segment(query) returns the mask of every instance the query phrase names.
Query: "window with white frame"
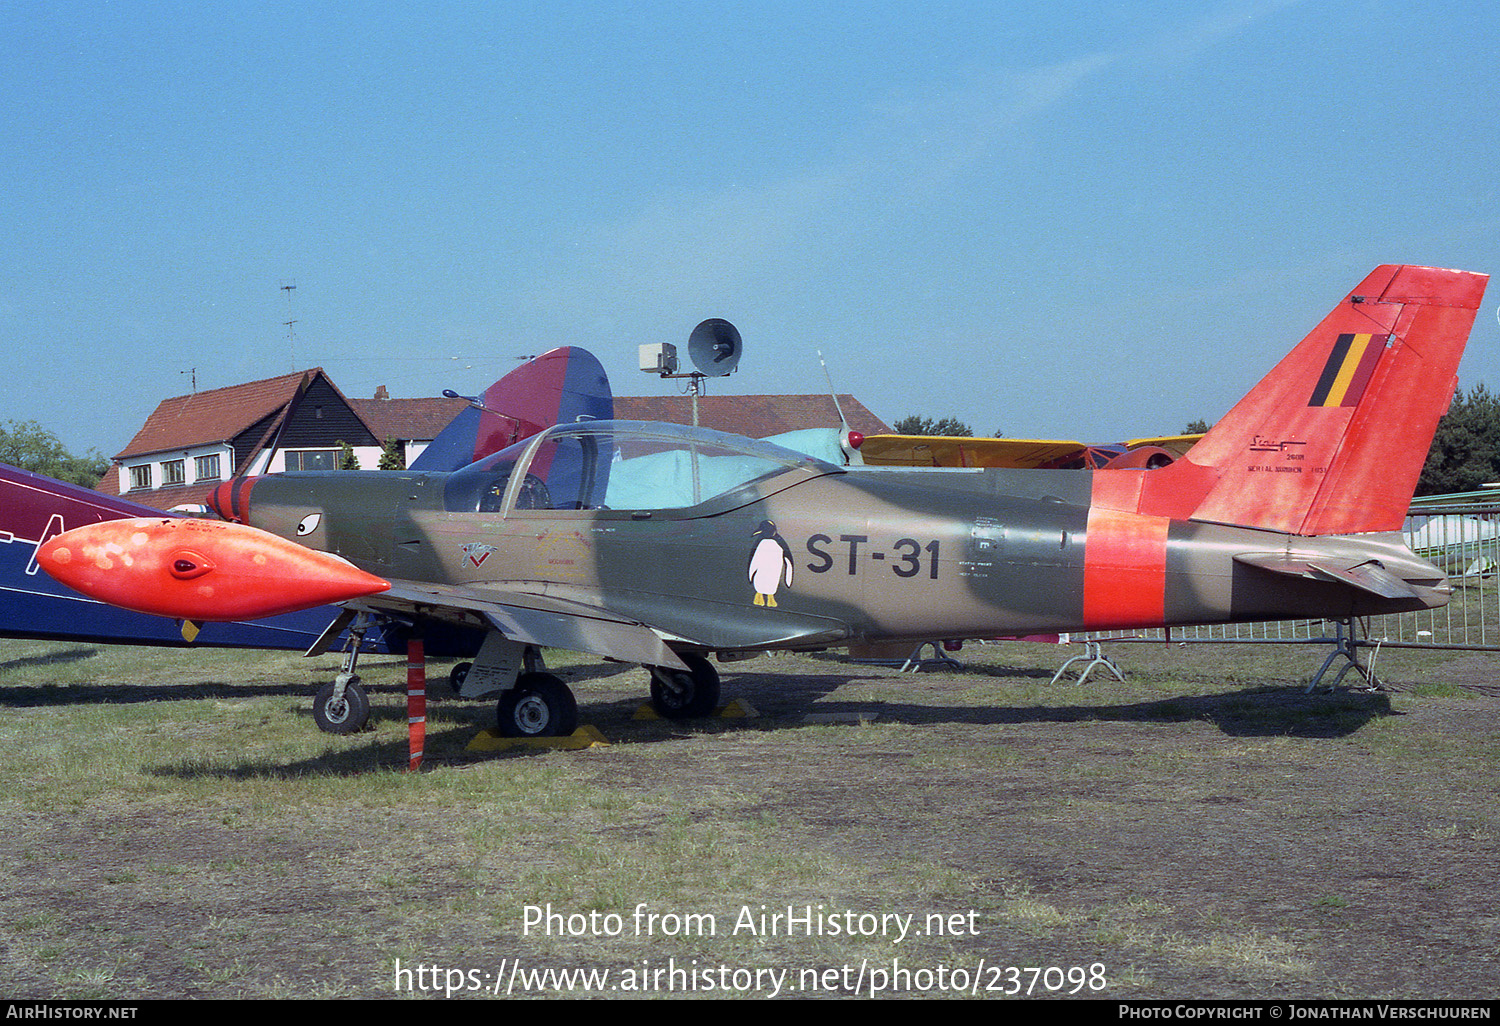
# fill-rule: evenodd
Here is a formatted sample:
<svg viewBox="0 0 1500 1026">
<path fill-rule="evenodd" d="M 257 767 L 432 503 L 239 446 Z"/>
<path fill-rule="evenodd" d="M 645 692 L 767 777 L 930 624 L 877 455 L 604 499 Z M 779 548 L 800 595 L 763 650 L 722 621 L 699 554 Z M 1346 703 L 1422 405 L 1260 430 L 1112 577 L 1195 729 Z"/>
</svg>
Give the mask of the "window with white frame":
<svg viewBox="0 0 1500 1026">
<path fill-rule="evenodd" d="M 145 490 L 152 488 L 152 468 L 150 464 L 144 464 L 129 467 L 130 490 Z"/>
<path fill-rule="evenodd" d="M 181 485 L 186 482 L 185 469 L 185 459 L 164 461 L 162 465 L 163 475 L 163 486 Z"/>
<path fill-rule="evenodd" d="M 220 453 L 195 457 L 195 480 L 215 480 L 221 478 L 220 459 Z"/>
<path fill-rule="evenodd" d="M 334 450 L 292 450 L 285 453 L 286 471 L 328 471 L 337 469 L 338 452 Z"/>
</svg>

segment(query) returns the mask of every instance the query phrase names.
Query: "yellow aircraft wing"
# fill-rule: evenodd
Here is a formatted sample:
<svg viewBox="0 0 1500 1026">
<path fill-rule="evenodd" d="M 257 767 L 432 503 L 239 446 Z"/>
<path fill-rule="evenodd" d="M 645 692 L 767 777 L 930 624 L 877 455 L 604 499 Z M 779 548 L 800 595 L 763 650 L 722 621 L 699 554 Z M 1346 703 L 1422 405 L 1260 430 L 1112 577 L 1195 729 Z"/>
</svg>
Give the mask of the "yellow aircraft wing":
<svg viewBox="0 0 1500 1026">
<path fill-rule="evenodd" d="M 1085 445 L 1078 441 L 898 435 L 866 435 L 859 451 L 867 464 L 921 467 L 978 467 L 1030 469 L 1083 452 Z"/>
<path fill-rule="evenodd" d="M 939 467 L 973 467 L 1031 469 L 1082 458 L 1089 447 L 1080 441 L 880 434 L 865 436 L 860 452 L 866 464 L 878 466 Z M 1124 444 L 1129 451 L 1146 446 L 1161 447 L 1178 459 L 1203 436 L 1195 434 L 1129 440 Z"/>
<path fill-rule="evenodd" d="M 1202 438 L 1203 434 L 1186 434 L 1180 435 L 1128 440 L 1124 443 L 1129 450 L 1144 446 L 1155 446 L 1165 449 L 1173 454 L 1175 458 L 1180 458 Z"/>
</svg>

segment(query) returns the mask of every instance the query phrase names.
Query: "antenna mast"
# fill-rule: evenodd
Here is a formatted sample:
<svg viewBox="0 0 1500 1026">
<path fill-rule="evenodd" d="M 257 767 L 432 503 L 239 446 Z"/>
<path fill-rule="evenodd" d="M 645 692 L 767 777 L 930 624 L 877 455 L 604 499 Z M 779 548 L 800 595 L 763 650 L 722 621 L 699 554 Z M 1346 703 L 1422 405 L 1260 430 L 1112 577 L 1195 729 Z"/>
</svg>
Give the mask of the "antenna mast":
<svg viewBox="0 0 1500 1026">
<path fill-rule="evenodd" d="M 296 284 L 283 281 L 280 287 L 287 297 L 288 305 L 288 320 L 283 323 L 287 329 L 288 353 L 291 362 L 291 370 L 296 370 L 294 325 L 296 321 L 292 316 L 292 291 L 296 289 Z"/>
</svg>

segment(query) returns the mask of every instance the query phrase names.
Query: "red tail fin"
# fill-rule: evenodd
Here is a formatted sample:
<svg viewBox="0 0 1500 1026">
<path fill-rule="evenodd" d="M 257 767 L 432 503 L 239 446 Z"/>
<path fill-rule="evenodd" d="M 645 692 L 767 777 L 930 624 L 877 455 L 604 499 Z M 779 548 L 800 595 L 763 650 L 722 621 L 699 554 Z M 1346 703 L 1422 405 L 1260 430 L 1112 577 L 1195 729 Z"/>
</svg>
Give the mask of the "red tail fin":
<svg viewBox="0 0 1500 1026">
<path fill-rule="evenodd" d="M 1302 536 L 1399 530 L 1438 423 L 1455 393 L 1458 365 L 1489 276 L 1460 271 L 1389 265 L 1377 268 L 1175 465 L 1152 471 L 1095 475 L 1095 504 L 1152 515 L 1260 527 Z"/>
</svg>

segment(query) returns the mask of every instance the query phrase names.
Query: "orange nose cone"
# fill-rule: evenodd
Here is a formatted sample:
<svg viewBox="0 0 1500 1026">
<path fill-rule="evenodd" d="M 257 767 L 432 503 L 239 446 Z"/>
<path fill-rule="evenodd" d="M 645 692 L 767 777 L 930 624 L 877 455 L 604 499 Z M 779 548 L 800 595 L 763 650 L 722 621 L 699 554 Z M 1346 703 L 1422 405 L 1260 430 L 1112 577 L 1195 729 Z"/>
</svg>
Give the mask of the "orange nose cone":
<svg viewBox="0 0 1500 1026">
<path fill-rule="evenodd" d="M 390 583 L 335 556 L 311 550 L 258 529 L 239 524 L 187 519 L 143 518 L 101 522 L 62 533 L 39 547 L 37 561 L 49 575 L 79 592 L 109 604 L 140 612 L 199 621 L 250 620 L 347 600 L 388 590 Z"/>
</svg>

